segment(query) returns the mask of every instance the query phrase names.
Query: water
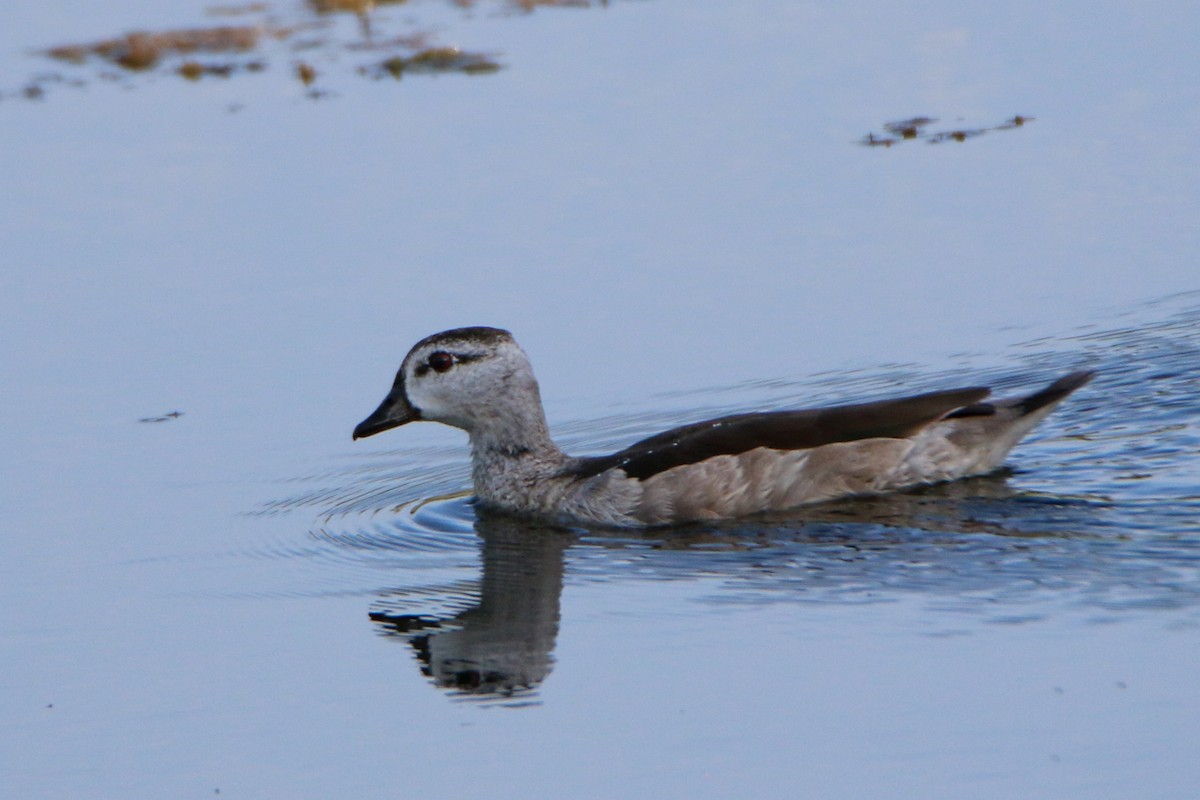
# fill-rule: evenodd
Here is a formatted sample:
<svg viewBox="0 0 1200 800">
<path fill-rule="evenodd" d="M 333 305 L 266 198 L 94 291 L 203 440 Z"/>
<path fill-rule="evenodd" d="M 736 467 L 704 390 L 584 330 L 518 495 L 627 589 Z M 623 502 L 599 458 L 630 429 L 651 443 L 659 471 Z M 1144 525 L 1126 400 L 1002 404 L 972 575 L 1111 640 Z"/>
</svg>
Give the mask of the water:
<svg viewBox="0 0 1200 800">
<path fill-rule="evenodd" d="M 1197 251 L 1195 9 L 1008 5 L 1003 15 L 957 6 L 635 3 L 514 13 L 499 5 L 383 4 L 370 19 L 376 41 L 418 32 L 497 60 L 499 72 L 375 77 L 355 70 L 390 55 L 367 47 L 353 15 L 222 59 L 265 65 L 190 82 L 163 67 L 107 80 L 100 65 L 72 67 L 30 55 L 37 48 L 224 22 L 181 0 L 155 6 L 9 4 L 0 27 L 0 204 L 3 483 L 0 537 L 0 781 L 12 797 L 766 797 L 1193 798 L 1199 714 L 1200 300 L 1193 257 Z M 408 345 L 430 332 L 465 323 L 508 326 L 533 356 L 556 438 L 572 453 L 602 453 L 672 425 L 732 411 L 838 402 L 984 382 L 1014 394 L 1084 366 L 1100 373 L 1013 453 L 1005 474 L 895 496 L 725 523 L 639 533 L 553 528 L 478 513 L 471 501 L 464 436 L 429 424 L 352 444 L 352 426 L 375 406 Z M 859 145 L 888 121 L 935 115 L 937 130 L 992 128 L 1019 113 L 1036 120 L 960 142 Z M 298 4 L 263 12 L 278 24 L 315 20 Z M 47 71 L 40 100 L 19 91 Z M 311 86 L 298 79 L 297 60 L 318 70 Z"/>
<path fill-rule="evenodd" d="M 695 581 L 705 586 L 695 602 L 712 605 L 916 603 L 930 612 L 931 634 L 969 633 L 980 625 L 1043 621 L 1062 616 L 1084 623 L 1115 622 L 1153 609 L 1183 612 L 1173 625 L 1194 626 L 1200 593 L 1200 496 L 1192 454 L 1198 443 L 1195 367 L 1200 360 L 1197 294 L 1152 306 L 1169 316 L 1158 324 L 1060 338 L 1062 351 L 1023 356 L 1049 371 L 1084 362 L 1101 373 L 1095 385 L 1052 419 L 1012 459 L 1018 465 L 1005 474 L 932 487 L 909 494 L 825 505 L 769 517 L 639 533 L 558 529 L 476 512 L 466 491 L 469 469 L 464 448 L 403 454 L 407 469 L 362 463 L 318 482 L 322 487 L 269 505 L 270 513 L 325 509 L 305 554 L 325 577 L 349 568 L 362 571 L 356 583 L 374 594 L 371 617 L 387 635 L 408 641 L 435 684 L 459 693 L 528 702 L 551 662 L 563 586 L 591 582 Z M 632 427 L 634 437 L 695 418 L 694 413 L 590 422 L 570 438 L 585 441 L 591 433 Z M 869 379 L 848 373 L 842 382 L 869 396 L 905 379 L 883 370 Z M 773 386 L 772 395 L 817 397 L 833 375 L 815 381 Z M 999 386 L 1034 383 L 1038 375 L 996 375 Z M 955 374 L 925 376 L 931 385 L 953 385 Z M 437 656 L 437 642 L 453 642 L 452 654 Z M 397 573 L 413 579 L 397 585 Z"/>
</svg>

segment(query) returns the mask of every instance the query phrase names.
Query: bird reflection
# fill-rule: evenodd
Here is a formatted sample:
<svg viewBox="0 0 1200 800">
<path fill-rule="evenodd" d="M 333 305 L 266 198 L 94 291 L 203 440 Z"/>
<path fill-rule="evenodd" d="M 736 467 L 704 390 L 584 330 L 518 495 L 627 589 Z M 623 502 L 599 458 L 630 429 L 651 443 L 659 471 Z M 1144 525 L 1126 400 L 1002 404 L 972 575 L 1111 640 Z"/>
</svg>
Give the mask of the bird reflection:
<svg viewBox="0 0 1200 800">
<path fill-rule="evenodd" d="M 425 676 L 454 697 L 514 704 L 534 703 L 537 689 L 552 671 L 568 549 L 582 574 L 597 569 L 607 578 L 626 576 L 628 551 L 638 551 L 638 579 L 723 576 L 746 587 L 748 578 L 765 594 L 828 594 L 831 602 L 845 602 L 845 587 L 914 591 L 943 596 L 1006 590 L 1029 583 L 1020 566 L 1027 541 L 1042 540 L 1062 557 L 1083 520 L 1098 512 L 1095 500 L 1018 493 L 1001 474 L 931 486 L 912 493 L 852 499 L 726 523 L 633 531 L 565 529 L 479 510 L 475 522 L 482 567 L 482 578 L 437 586 L 398 588 L 381 594 L 369 615 L 385 635 L 409 643 Z M 931 562 L 940 564 L 938 584 L 930 585 L 924 577 L 914 582 L 908 569 L 914 561 Z M 799 562 L 809 570 L 800 576 L 794 568 Z"/>
<path fill-rule="evenodd" d="M 525 699 L 550 673 L 553 661 L 552 654 L 559 626 L 559 606 L 563 583 L 564 551 L 575 540 L 570 532 L 507 516 L 481 513 L 475 527 L 481 541 L 482 575 L 474 605 L 453 616 L 442 618 L 390 612 L 378 607 L 369 615 L 388 635 L 406 639 L 417 655 L 422 671 L 434 684 L 459 696 Z M 400 590 L 393 597 L 412 594 Z"/>
</svg>

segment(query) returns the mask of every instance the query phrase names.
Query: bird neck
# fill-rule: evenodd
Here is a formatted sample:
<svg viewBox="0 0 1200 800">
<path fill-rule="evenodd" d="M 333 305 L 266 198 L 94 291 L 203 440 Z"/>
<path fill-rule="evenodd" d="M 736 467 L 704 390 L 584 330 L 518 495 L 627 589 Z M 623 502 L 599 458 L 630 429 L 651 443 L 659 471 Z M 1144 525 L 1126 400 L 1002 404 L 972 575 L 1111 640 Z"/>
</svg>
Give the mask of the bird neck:
<svg viewBox="0 0 1200 800">
<path fill-rule="evenodd" d="M 485 504 L 514 511 L 539 513 L 549 511 L 555 495 L 561 493 L 562 481 L 553 479 L 561 474 L 567 458 L 550 437 L 548 427 L 540 403 L 524 405 L 519 409 L 507 408 L 505 413 L 481 420 L 470 430 L 472 453 L 472 475 L 476 494 Z"/>
<path fill-rule="evenodd" d="M 551 438 L 544 415 L 539 407 L 536 413 L 512 414 L 492 418 L 470 431 L 470 436 L 474 461 L 533 460 L 561 461 L 564 457 L 561 451 Z"/>
<path fill-rule="evenodd" d="M 468 430 L 475 464 L 508 461 L 561 464 L 565 457 L 551 438 L 548 425 L 537 388 L 535 382 L 525 390 L 524 402 L 500 406 L 484 407 L 483 412 L 476 417 Z"/>
</svg>

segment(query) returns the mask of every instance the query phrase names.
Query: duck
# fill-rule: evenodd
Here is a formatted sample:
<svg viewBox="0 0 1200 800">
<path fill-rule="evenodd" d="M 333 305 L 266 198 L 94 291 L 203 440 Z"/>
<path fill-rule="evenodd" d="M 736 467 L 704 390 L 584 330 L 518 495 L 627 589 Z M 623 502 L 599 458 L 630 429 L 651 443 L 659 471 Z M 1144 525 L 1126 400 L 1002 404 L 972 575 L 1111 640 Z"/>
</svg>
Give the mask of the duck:
<svg viewBox="0 0 1200 800">
<path fill-rule="evenodd" d="M 435 421 L 464 430 L 469 436 L 475 500 L 485 509 L 561 523 L 628 528 L 675 525 L 733 518 L 859 496 L 901 492 L 921 486 L 991 473 L 1001 468 L 1009 451 L 1069 395 L 1092 380 L 1094 371 L 1075 371 L 1030 394 L 990 402 L 988 387 L 959 388 L 854 404 L 794 410 L 741 413 L 683 425 L 641 440 L 606 456 L 570 456 L 553 442 L 530 359 L 508 330 L 490 327 L 463 327 L 430 335 L 416 343 L 406 355 L 383 402 L 353 430 L 354 441 L 417 421 Z"/>
</svg>

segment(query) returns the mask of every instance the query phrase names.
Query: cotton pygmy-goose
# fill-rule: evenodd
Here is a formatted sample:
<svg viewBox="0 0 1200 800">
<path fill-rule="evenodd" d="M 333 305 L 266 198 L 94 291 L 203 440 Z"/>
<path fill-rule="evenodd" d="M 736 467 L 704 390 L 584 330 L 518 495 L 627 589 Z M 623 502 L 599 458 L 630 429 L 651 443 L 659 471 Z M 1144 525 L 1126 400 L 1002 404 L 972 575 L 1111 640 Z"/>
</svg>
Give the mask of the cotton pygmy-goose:
<svg viewBox="0 0 1200 800">
<path fill-rule="evenodd" d="M 419 341 L 405 357 L 390 392 L 375 412 L 353 430 L 356 440 L 417 420 L 437 421 L 465 430 L 470 436 L 474 488 L 481 504 L 510 512 L 558 520 L 616 526 L 649 526 L 733 517 L 770 510 L 782 510 L 847 496 L 879 494 L 986 473 L 999 468 L 1009 450 L 1071 393 L 1091 380 L 1092 371 L 1074 372 L 1027 396 L 985 403 L 989 388 L 971 387 L 866 403 L 804 410 L 747 413 L 686 425 L 649 437 L 609 456 L 569 457 L 551 440 L 537 384 L 528 356 L 506 330 L 470 326 L 436 334 Z"/>
</svg>

